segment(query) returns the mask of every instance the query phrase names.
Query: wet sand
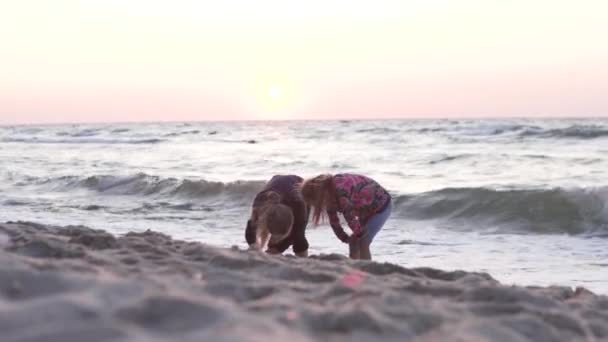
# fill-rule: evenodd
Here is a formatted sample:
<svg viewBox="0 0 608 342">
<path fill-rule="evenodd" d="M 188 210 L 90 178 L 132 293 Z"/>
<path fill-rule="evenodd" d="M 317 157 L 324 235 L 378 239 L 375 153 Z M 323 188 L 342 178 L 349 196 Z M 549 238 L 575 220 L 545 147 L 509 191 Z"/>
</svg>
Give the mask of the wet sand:
<svg viewBox="0 0 608 342">
<path fill-rule="evenodd" d="M 420 268 L 407 268 L 386 263 L 351 261 L 340 255 L 321 255 L 303 259 L 290 256 L 273 256 L 254 251 L 218 248 L 200 243 L 179 241 L 158 232 L 131 233 L 118 237 L 102 231 L 80 226 L 54 226 L 20 222 L 0 224 L 0 333 L 2 341 L 255 341 L 608 341 L 608 297 L 596 295 L 582 288 L 554 287 L 524 287 L 501 285 L 488 274 Z"/>
</svg>

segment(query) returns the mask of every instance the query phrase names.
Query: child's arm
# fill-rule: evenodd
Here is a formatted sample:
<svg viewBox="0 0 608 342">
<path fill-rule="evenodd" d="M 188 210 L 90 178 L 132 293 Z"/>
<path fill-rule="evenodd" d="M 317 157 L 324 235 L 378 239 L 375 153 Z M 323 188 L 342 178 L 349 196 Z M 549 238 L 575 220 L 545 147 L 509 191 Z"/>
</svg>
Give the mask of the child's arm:
<svg viewBox="0 0 608 342">
<path fill-rule="evenodd" d="M 346 195 L 339 197 L 339 199 L 343 215 L 348 225 L 351 229 L 353 233 L 353 236 L 358 237 L 362 236 L 362 227 L 360 222 L 358 218 L 358 214 L 355 211 L 349 197 Z"/>
<path fill-rule="evenodd" d="M 345 191 L 340 191 L 337 199 L 342 213 L 348 225 L 351 229 L 353 233 L 352 235 L 356 237 L 360 237 L 363 233 L 361 224 L 358 218 L 358 213 L 355 211 L 350 198 L 350 193 Z"/>
<path fill-rule="evenodd" d="M 358 218 L 352 210 L 344 210 L 343 215 L 348 225 L 351 229 L 353 231 L 353 235 L 357 237 L 361 237 L 363 234 L 363 229 Z"/>
<path fill-rule="evenodd" d="M 328 217 L 329 215 L 330 224 L 334 232 L 334 233 L 338 239 L 345 243 L 347 243 L 349 238 L 348 234 L 345 232 L 341 225 L 336 211 L 327 211 Z"/>
</svg>

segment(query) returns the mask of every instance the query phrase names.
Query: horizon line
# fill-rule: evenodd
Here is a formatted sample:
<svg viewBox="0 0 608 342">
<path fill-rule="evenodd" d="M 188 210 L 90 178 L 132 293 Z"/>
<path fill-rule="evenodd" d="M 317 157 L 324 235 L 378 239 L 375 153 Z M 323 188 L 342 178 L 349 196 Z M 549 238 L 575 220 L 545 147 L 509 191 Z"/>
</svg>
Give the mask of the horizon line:
<svg viewBox="0 0 608 342">
<path fill-rule="evenodd" d="M 0 123 L 0 127 L 15 126 L 50 126 L 69 125 L 100 124 L 153 124 L 164 123 L 168 124 L 191 123 L 243 123 L 250 122 L 254 123 L 269 122 L 315 122 L 368 121 L 387 121 L 430 120 L 486 120 L 490 121 L 497 120 L 520 119 L 571 120 L 581 120 L 608 119 L 608 114 L 603 115 L 576 116 L 568 115 L 542 115 L 528 116 L 520 115 L 498 116 L 470 116 L 464 115 L 460 116 L 417 116 L 395 117 L 380 117 L 376 118 L 372 117 L 354 118 L 317 118 L 311 119 L 299 118 L 281 119 L 271 118 L 267 119 L 255 118 L 233 119 L 223 119 L 177 120 L 152 120 L 148 121 L 144 120 L 109 121 L 88 121 L 44 122 Z"/>
</svg>

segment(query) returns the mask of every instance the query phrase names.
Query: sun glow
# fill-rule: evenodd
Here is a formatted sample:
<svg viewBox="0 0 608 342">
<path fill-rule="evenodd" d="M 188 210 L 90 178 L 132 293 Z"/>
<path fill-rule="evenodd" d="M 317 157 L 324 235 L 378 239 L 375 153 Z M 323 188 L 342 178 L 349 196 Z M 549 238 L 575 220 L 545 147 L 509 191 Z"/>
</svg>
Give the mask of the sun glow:
<svg viewBox="0 0 608 342">
<path fill-rule="evenodd" d="M 264 119 L 289 119 L 298 108 L 298 104 L 296 98 L 299 92 L 294 88 L 295 84 L 288 79 L 282 78 L 278 81 L 264 81 L 257 83 L 252 91 L 255 96 L 251 109 L 251 113 L 257 118 Z"/>
<path fill-rule="evenodd" d="M 272 98 L 272 99 L 276 99 L 282 96 L 282 89 L 281 87 L 276 85 L 273 85 L 269 87 L 268 92 L 268 96 Z"/>
<path fill-rule="evenodd" d="M 111 121 L 209 120 L 410 117 L 415 116 L 569 116 L 574 115 L 605 116 L 608 111 L 608 44 L 600 44 L 608 34 L 608 0 L 569 1 L 565 0 L 381 0 L 377 1 L 343 0 L 263 0 L 257 1 L 235 0 L 219 1 L 201 0 L 27 0 L 0 2 L 0 123 Z"/>
</svg>

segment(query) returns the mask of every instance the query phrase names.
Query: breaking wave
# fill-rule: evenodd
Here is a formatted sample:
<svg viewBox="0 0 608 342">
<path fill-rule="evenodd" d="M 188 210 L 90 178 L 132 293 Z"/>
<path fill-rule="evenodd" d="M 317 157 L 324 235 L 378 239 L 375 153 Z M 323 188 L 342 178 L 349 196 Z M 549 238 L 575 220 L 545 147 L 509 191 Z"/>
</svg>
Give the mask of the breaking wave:
<svg viewBox="0 0 608 342">
<path fill-rule="evenodd" d="M 11 143 L 18 143 L 41 144 L 155 144 L 160 143 L 166 141 L 163 139 L 158 139 L 154 138 L 148 139 L 40 139 L 33 137 L 35 138 L 6 138 L 2 139 L 2 142 Z"/>
<path fill-rule="evenodd" d="M 487 188 L 447 188 L 434 191 L 408 195 L 396 195 L 393 200 L 395 205 L 393 217 L 410 220 L 439 220 L 439 226 L 451 229 L 529 233 L 558 233 L 575 234 L 588 233 L 608 236 L 608 186 L 603 187 L 567 189 L 563 188 L 522 190 L 499 190 Z M 128 176 L 96 175 L 87 177 L 73 176 L 50 178 L 23 177 L 15 186 L 39 186 L 59 192 L 82 191 L 91 191 L 103 196 L 107 195 L 136 196 L 145 201 L 164 201 L 173 198 L 185 199 L 186 203 L 172 209 L 185 210 L 198 203 L 197 200 L 208 200 L 220 206 L 246 205 L 264 185 L 265 181 L 238 180 L 230 182 L 219 182 L 191 179 L 167 178 L 140 173 Z M 99 208 L 89 208 L 86 210 L 96 210 Z"/>
<path fill-rule="evenodd" d="M 167 197 L 180 196 L 192 198 L 201 198 L 220 195 L 228 195 L 237 197 L 255 194 L 264 186 L 264 181 L 252 181 L 240 180 L 226 183 L 203 180 L 195 180 L 172 178 L 164 178 L 143 173 L 126 176 L 102 175 L 96 175 L 87 177 L 73 176 L 68 176 L 53 178 L 43 178 L 29 177 L 17 184 L 21 186 L 34 185 L 51 187 L 54 191 L 65 191 L 85 189 L 102 194 L 115 195 L 127 195 Z"/>
<path fill-rule="evenodd" d="M 535 233 L 608 233 L 608 187 L 597 188 L 522 190 L 496 190 L 484 188 L 450 188 L 408 196 L 403 195 L 395 197 L 396 214 L 408 218 L 420 220 L 444 220 L 446 226 L 474 230 L 482 228 L 493 228 L 500 232 L 507 230 L 511 232 L 515 231 Z"/>
<path fill-rule="evenodd" d="M 556 129 L 543 130 L 539 129 L 531 130 L 526 130 L 521 133 L 521 136 L 528 137 L 562 138 L 568 138 L 591 139 L 604 137 L 608 137 L 608 128 L 596 125 L 574 125 L 568 127 Z"/>
<path fill-rule="evenodd" d="M 608 127 L 599 125 L 575 125 L 559 128 L 543 128 L 538 126 L 513 124 L 485 124 L 476 126 L 434 127 L 428 127 L 412 129 L 408 131 L 426 134 L 446 134 L 450 136 L 461 137 L 507 136 L 514 136 L 522 138 L 550 138 L 557 139 L 561 138 L 570 139 L 591 139 L 608 137 Z"/>
</svg>

